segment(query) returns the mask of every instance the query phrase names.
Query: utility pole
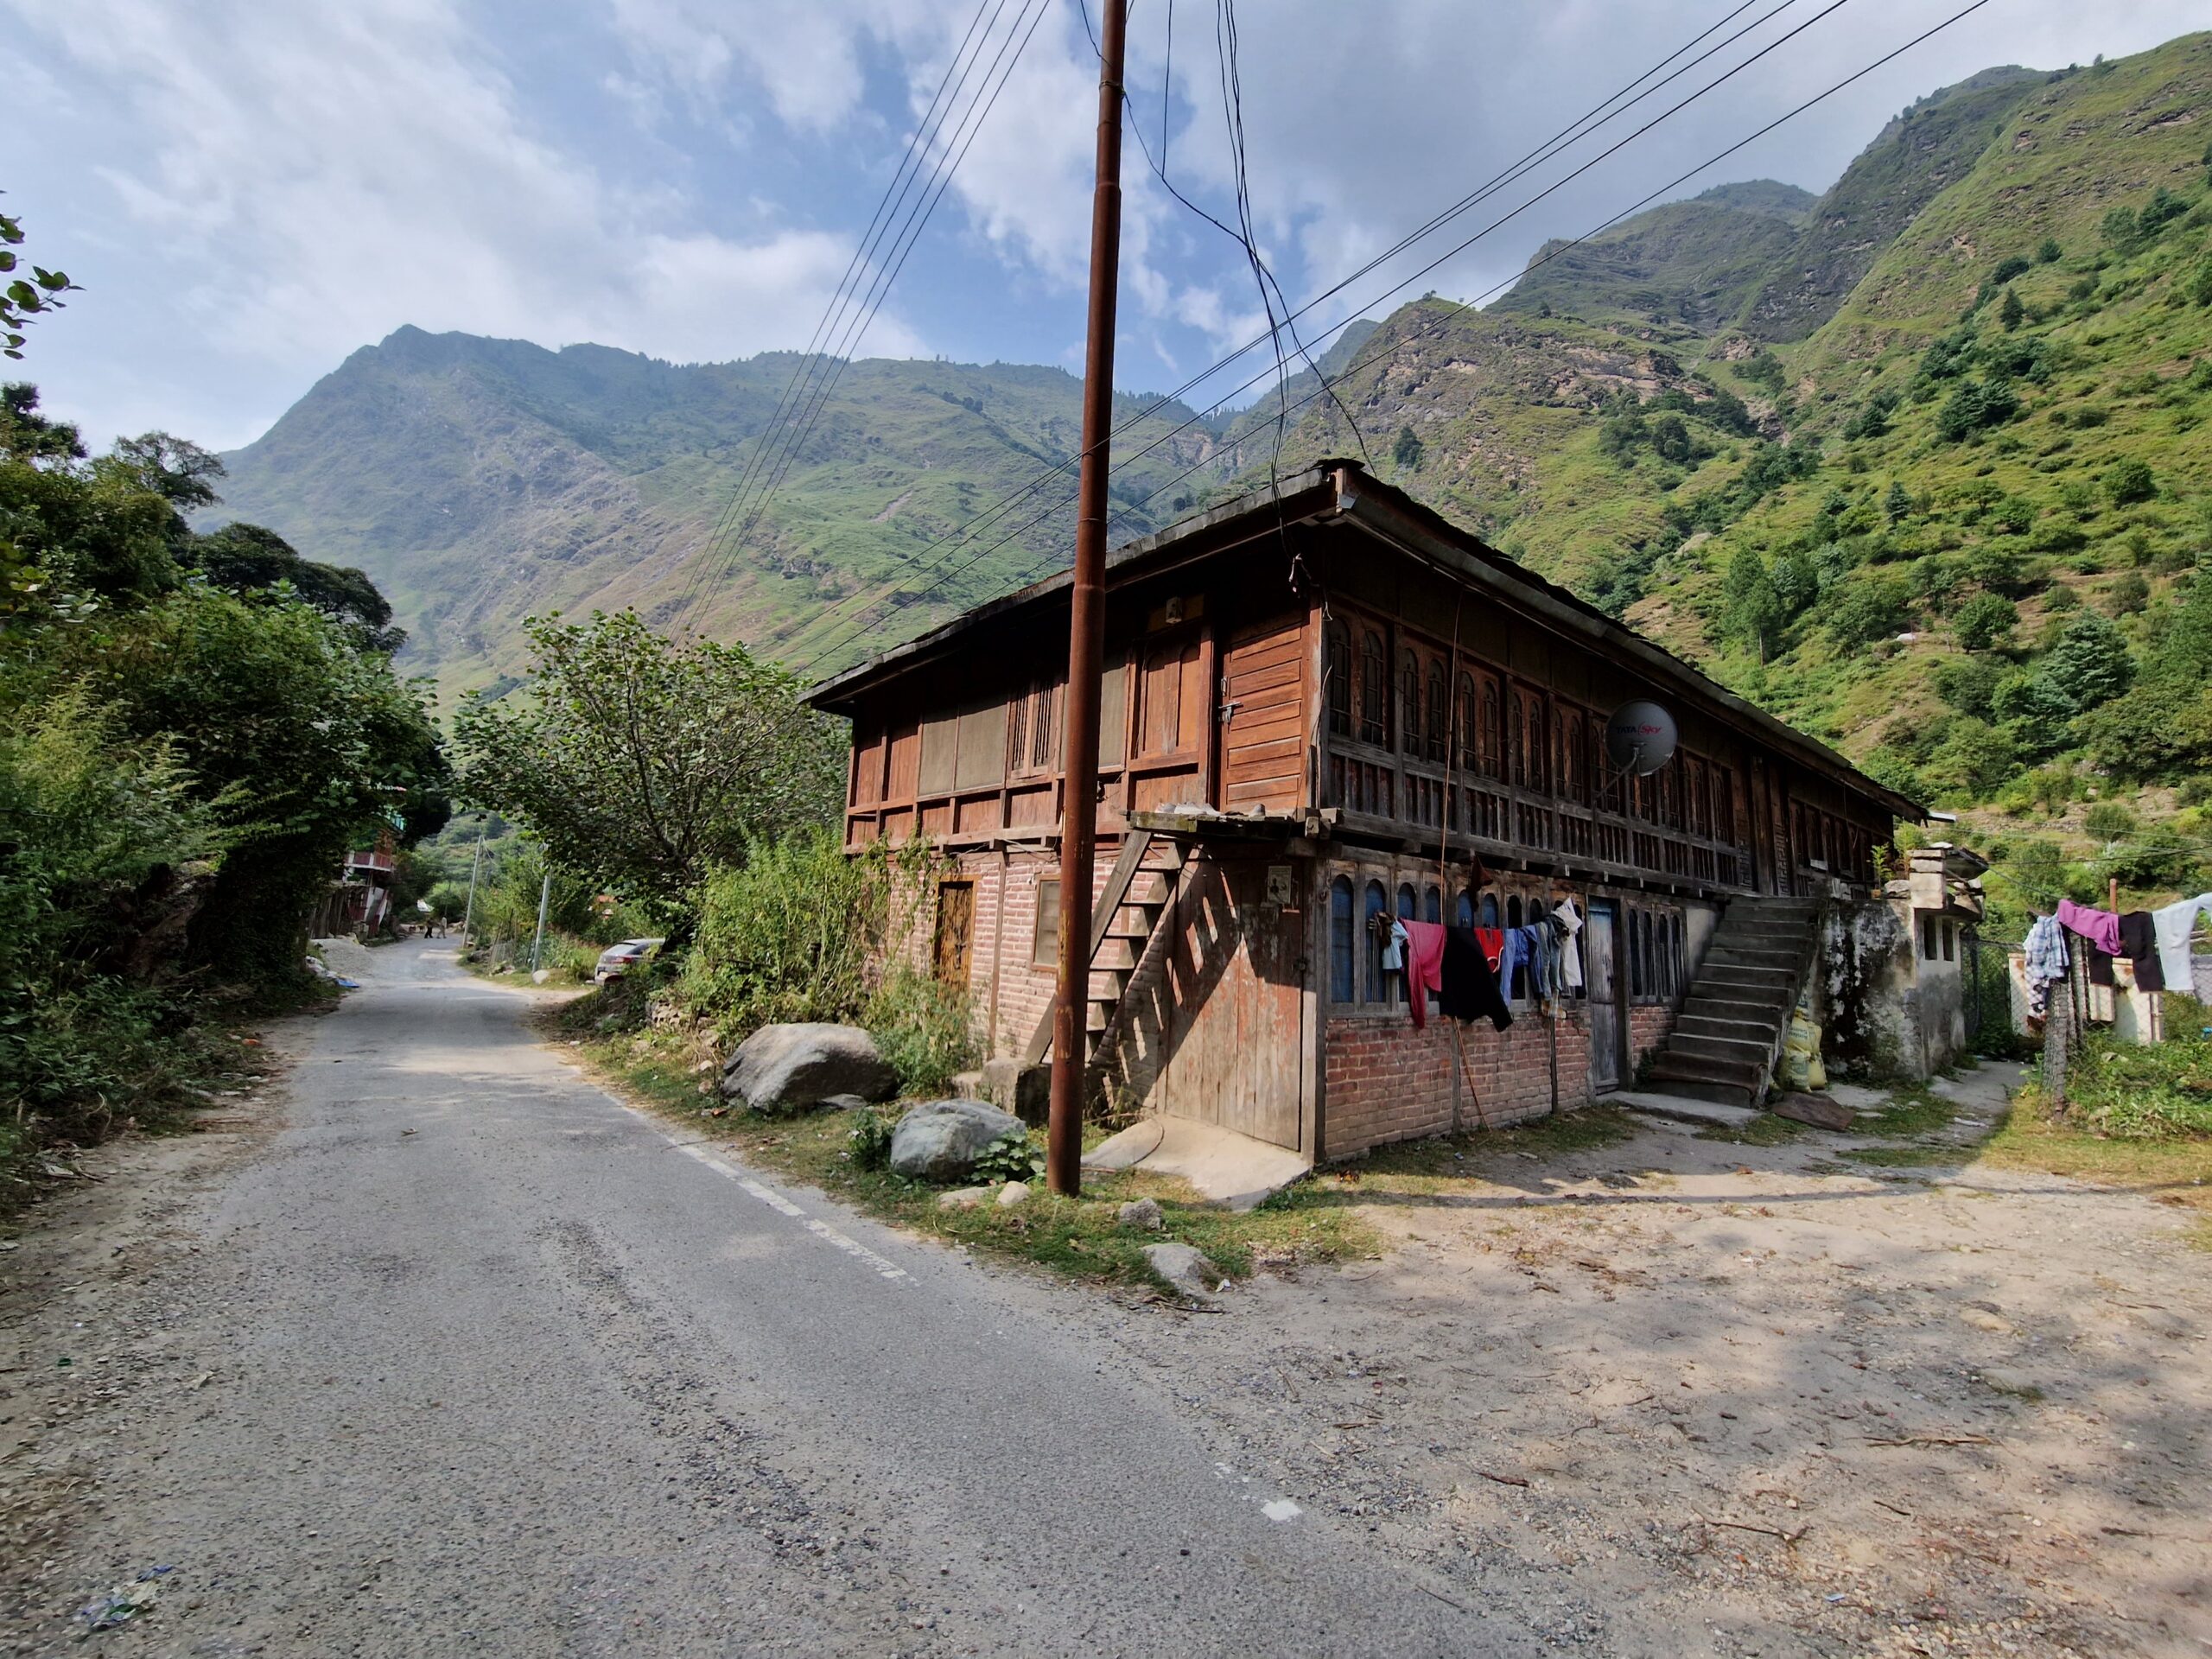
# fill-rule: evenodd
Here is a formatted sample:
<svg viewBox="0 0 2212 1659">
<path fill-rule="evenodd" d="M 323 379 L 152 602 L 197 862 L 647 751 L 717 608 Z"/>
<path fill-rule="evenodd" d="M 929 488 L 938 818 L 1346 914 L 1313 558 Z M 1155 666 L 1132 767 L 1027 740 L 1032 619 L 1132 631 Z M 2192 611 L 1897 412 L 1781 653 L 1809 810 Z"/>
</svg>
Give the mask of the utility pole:
<svg viewBox="0 0 2212 1659">
<path fill-rule="evenodd" d="M 471 938 L 470 928 L 473 917 L 474 895 L 478 880 L 485 842 L 488 835 L 490 814 L 487 810 L 472 862 L 471 878 L 465 903 L 463 924 L 463 940 L 465 948 Z"/>
<path fill-rule="evenodd" d="M 1072 582 L 1060 869 L 1060 918 L 1047 1141 L 1047 1184 L 1051 1192 L 1078 1195 L 1095 857 L 1109 461 L 1121 209 L 1120 180 L 1127 0 L 1104 0 L 1077 530 Z"/>
<path fill-rule="evenodd" d="M 542 943 L 547 918 L 550 874 L 549 865 L 542 880 L 540 906 L 539 904 L 530 969 L 533 975 L 538 970 Z"/>
</svg>

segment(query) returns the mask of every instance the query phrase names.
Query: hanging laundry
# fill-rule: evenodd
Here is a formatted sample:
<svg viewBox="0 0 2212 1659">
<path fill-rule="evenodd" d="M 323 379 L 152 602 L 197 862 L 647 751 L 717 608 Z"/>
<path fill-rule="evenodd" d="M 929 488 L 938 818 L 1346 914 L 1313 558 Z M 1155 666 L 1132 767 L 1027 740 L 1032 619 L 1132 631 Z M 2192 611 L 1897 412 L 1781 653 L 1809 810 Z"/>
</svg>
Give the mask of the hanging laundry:
<svg viewBox="0 0 2212 1659">
<path fill-rule="evenodd" d="M 2024 948 L 2024 970 L 2028 989 L 2028 1011 L 2032 1017 L 2044 1017 L 2049 986 L 2065 978 L 2069 964 L 2068 948 L 2063 931 L 2056 917 L 2039 917 L 2026 934 Z"/>
<path fill-rule="evenodd" d="M 2158 953 L 2153 920 L 2150 912 L 2139 911 L 2123 913 L 2119 921 L 2123 953 L 2130 959 L 2133 970 L 2137 990 L 2153 993 L 2164 990 L 2166 983 Z"/>
<path fill-rule="evenodd" d="M 1499 970 L 1503 957 L 1504 935 L 1501 930 L 1491 928 L 1476 928 L 1471 930 L 1484 953 L 1487 963 L 1494 975 Z"/>
<path fill-rule="evenodd" d="M 1563 899 L 1552 913 L 1564 933 L 1560 953 L 1562 983 L 1566 990 L 1580 990 L 1585 984 L 1578 936 L 1584 920 L 1571 899 Z"/>
<path fill-rule="evenodd" d="M 2069 899 L 2060 899 L 2056 912 L 2057 921 L 2109 956 L 2123 955 L 2120 934 L 2120 918 L 2115 912 L 2078 905 Z"/>
<path fill-rule="evenodd" d="M 1454 926 L 1446 930 L 1440 966 L 1440 1010 L 1448 1017 L 1465 1022 L 1486 1015 L 1497 1031 L 1506 1030 L 1512 1023 L 1512 1015 L 1500 991 L 1499 983 L 1474 929 Z"/>
<path fill-rule="evenodd" d="M 1393 972 L 1401 970 L 1403 963 L 1407 941 L 1407 935 L 1403 921 L 1394 918 L 1391 922 L 1388 938 L 1385 944 L 1382 958 L 1382 965 L 1385 971 Z"/>
<path fill-rule="evenodd" d="M 1407 942 L 1406 969 L 1408 1000 L 1414 1029 L 1425 1028 L 1427 1001 L 1431 992 L 1441 993 L 1441 970 L 1446 943 L 1446 928 L 1439 924 L 1407 921 L 1401 925 Z"/>
<path fill-rule="evenodd" d="M 2212 892 L 2185 899 L 2152 913 L 2152 924 L 2164 984 L 2187 994 L 2193 984 L 2191 944 L 2200 911 L 2212 906 Z"/>
</svg>

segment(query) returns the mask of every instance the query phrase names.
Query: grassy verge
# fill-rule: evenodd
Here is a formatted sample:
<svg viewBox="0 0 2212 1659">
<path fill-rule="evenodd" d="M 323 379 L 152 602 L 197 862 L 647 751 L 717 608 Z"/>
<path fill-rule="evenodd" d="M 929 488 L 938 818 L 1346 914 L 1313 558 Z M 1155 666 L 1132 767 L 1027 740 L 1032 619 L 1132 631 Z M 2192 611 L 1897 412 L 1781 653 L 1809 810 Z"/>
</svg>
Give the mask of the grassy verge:
<svg viewBox="0 0 2212 1659">
<path fill-rule="evenodd" d="M 633 1102 L 728 1147 L 750 1163 L 810 1185 L 887 1222 L 990 1255 L 1033 1262 L 1069 1276 L 1105 1283 L 1156 1285 L 1142 1253 L 1147 1245 L 1168 1240 L 1195 1245 L 1234 1278 L 1303 1262 L 1328 1262 L 1376 1255 L 1380 1242 L 1366 1224 L 1341 1208 L 1313 1202 L 1304 1181 L 1252 1211 L 1239 1216 L 1207 1205 L 1184 1182 L 1137 1172 L 1086 1174 L 1080 1199 L 1055 1198 L 1034 1182 L 1030 1199 L 1017 1207 L 940 1208 L 939 1189 L 856 1166 L 850 1154 L 851 1116 L 836 1112 L 774 1119 L 737 1109 L 712 1117 L 720 1099 L 701 1095 L 693 1052 L 675 1040 L 651 1034 L 578 1034 L 574 1020 L 549 1010 L 547 1027 Z M 1166 1224 L 1158 1232 L 1124 1227 L 1116 1219 L 1120 1205 L 1146 1196 L 1160 1204 Z"/>
<path fill-rule="evenodd" d="M 2031 1084 L 2017 1096 L 2006 1122 L 1983 1149 L 1983 1160 L 1997 1166 L 2053 1173 L 2144 1193 L 2160 1202 L 2195 1212 L 2197 1219 L 2191 1240 L 2201 1248 L 2212 1249 L 2212 1137 L 2120 1136 L 2101 1131 L 2079 1106 L 2063 1115 L 2056 1113 L 2039 1090 Z"/>
</svg>

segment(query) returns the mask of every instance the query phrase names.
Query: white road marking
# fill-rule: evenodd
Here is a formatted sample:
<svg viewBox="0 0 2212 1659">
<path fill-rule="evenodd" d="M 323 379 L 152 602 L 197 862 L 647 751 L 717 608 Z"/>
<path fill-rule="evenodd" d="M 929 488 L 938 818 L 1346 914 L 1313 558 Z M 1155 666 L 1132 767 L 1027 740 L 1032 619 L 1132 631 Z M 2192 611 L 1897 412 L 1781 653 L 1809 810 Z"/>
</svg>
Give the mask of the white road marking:
<svg viewBox="0 0 2212 1659">
<path fill-rule="evenodd" d="M 809 1216 L 803 1208 L 700 1145 L 675 1141 L 644 1114 L 627 1106 L 624 1108 L 644 1120 L 676 1149 L 735 1182 L 752 1196 L 787 1217 L 804 1222 L 808 1230 L 867 1265 L 887 1280 L 906 1280 L 909 1276 L 904 1268 L 818 1218 Z"/>
</svg>

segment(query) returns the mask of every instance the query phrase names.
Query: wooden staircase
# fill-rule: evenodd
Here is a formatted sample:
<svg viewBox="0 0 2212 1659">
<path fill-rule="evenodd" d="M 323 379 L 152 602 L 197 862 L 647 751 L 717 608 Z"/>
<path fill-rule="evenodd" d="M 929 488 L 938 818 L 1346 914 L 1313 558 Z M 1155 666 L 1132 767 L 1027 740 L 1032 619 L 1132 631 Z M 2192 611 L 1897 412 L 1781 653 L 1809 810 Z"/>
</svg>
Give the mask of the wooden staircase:
<svg viewBox="0 0 2212 1659">
<path fill-rule="evenodd" d="M 1707 948 L 1667 1042 L 1650 1065 L 1643 1085 L 1655 1092 L 1746 1107 L 1760 1105 L 1767 1093 L 1784 1033 L 1810 968 L 1820 933 L 1820 906 L 1814 899 L 1733 899 Z"/>
<path fill-rule="evenodd" d="M 1094 1057 L 1159 920 L 1173 899 L 1176 877 L 1185 860 L 1181 847 L 1174 841 L 1149 830 L 1132 829 L 1125 835 L 1118 856 L 1094 906 L 1090 951 L 1090 969 L 1085 1016 L 1086 1061 Z M 1040 1064 L 1051 1051 L 1055 1008 L 1048 1007 L 1022 1054 L 1024 1066 Z"/>
</svg>

